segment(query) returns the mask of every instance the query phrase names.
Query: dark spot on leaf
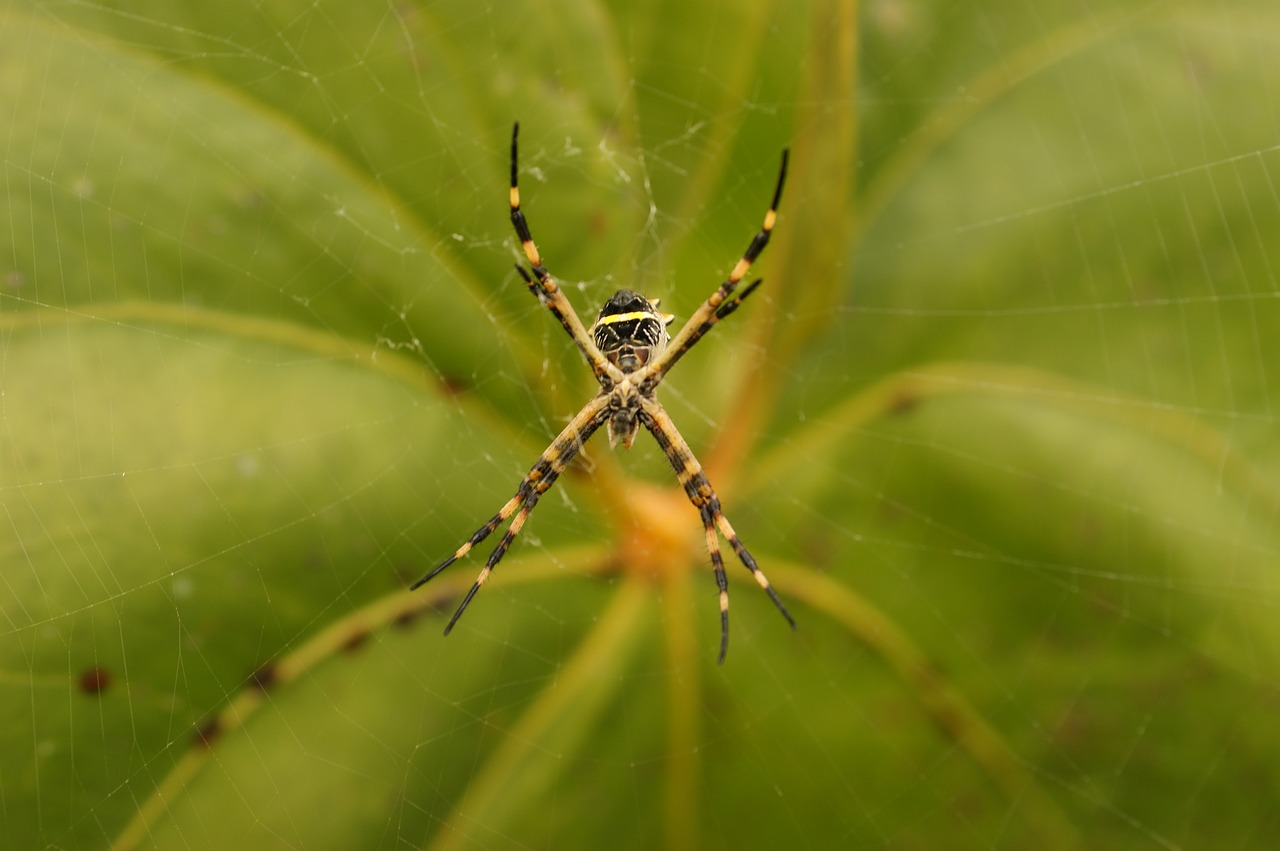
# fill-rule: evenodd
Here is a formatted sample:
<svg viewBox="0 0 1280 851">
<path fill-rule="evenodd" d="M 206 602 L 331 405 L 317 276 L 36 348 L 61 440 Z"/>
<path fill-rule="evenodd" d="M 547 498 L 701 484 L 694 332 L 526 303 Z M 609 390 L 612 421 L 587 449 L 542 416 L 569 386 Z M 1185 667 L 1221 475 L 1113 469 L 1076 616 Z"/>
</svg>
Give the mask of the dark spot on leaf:
<svg viewBox="0 0 1280 851">
<path fill-rule="evenodd" d="M 466 393 L 470 388 L 470 384 L 465 380 L 456 376 L 444 375 L 439 375 L 439 383 L 442 389 L 447 395 L 456 397 Z"/>
<path fill-rule="evenodd" d="M 196 728 L 193 738 L 193 744 L 199 747 L 209 748 L 213 745 L 221 734 L 222 728 L 217 716 L 214 716 Z"/>
<path fill-rule="evenodd" d="M 608 555 L 602 563 L 600 567 L 600 574 L 607 576 L 615 576 L 620 575 L 626 570 L 627 566 L 625 555 L 619 552 L 615 552 Z"/>
<path fill-rule="evenodd" d="M 462 593 L 456 590 L 451 589 L 439 591 L 426 602 L 432 613 L 439 615 L 445 615 L 452 614 L 456 605 L 462 598 Z"/>
<path fill-rule="evenodd" d="M 393 620 L 392 625 L 397 628 L 406 629 L 412 626 L 422 613 L 421 609 L 410 609 L 397 614 Z"/>
<path fill-rule="evenodd" d="M 260 690 L 265 691 L 277 684 L 279 677 L 278 668 L 275 663 L 270 662 L 261 666 L 252 673 L 250 677 L 250 684 L 254 687 Z"/>
<path fill-rule="evenodd" d="M 915 392 L 908 390 L 899 390 L 890 401 L 889 406 L 889 414 L 897 416 L 906 415 L 914 410 L 920 404 L 920 398 Z"/>
<path fill-rule="evenodd" d="M 601 236 L 607 233 L 610 223 L 610 216 L 606 213 L 597 209 L 589 215 L 586 225 L 588 232 L 594 236 Z"/>
<path fill-rule="evenodd" d="M 348 636 L 342 645 L 343 652 L 354 652 L 360 649 L 368 641 L 370 634 L 368 630 L 362 628 Z"/>
<path fill-rule="evenodd" d="M 80 674 L 78 682 L 80 688 L 84 693 L 94 695 L 100 694 L 111 685 L 112 679 L 110 672 L 103 668 L 95 666 L 85 670 Z"/>
</svg>

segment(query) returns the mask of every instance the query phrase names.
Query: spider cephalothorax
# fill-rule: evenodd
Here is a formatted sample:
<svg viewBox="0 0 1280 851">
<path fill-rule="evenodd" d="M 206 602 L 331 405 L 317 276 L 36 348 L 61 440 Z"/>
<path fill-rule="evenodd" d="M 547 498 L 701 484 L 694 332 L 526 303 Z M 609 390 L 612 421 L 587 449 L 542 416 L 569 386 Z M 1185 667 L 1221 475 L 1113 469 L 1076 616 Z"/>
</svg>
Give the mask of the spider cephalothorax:
<svg viewBox="0 0 1280 851">
<path fill-rule="evenodd" d="M 589 332 L 543 264 L 521 208 L 518 189 L 517 124 L 512 133 L 510 184 L 510 218 L 530 267 L 515 266 L 532 292 L 557 319 L 581 351 L 600 384 L 600 390 L 567 425 L 533 466 L 509 501 L 448 558 L 412 585 L 417 588 L 465 555 L 514 514 L 514 518 L 445 628 L 447 635 L 516 537 L 541 495 L 549 489 L 583 445 L 604 424 L 611 442 L 630 448 L 641 424 L 651 433 L 670 462 L 688 498 L 700 513 L 718 588 L 721 623 L 720 663 L 724 660 L 728 638 L 728 586 L 717 532 L 727 539 L 736 554 L 793 628 L 797 625 L 724 515 L 716 494 L 697 459 L 655 396 L 657 387 L 677 361 L 720 320 L 731 314 L 760 283 L 759 278 L 735 293 L 743 277 L 769 241 L 786 176 L 787 156 L 785 149 L 774 194 L 762 226 L 728 276 L 671 340 L 666 327 L 674 318 L 659 311 L 657 301 L 628 290 L 620 290 L 606 301 Z"/>
</svg>

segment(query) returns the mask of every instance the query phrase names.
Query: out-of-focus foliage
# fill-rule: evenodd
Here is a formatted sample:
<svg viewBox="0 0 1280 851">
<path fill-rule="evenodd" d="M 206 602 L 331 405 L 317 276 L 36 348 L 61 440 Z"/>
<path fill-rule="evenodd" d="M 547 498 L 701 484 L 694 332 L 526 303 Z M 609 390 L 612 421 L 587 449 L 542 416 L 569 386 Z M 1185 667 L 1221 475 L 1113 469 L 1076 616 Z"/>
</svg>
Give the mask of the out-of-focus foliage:
<svg viewBox="0 0 1280 851">
<path fill-rule="evenodd" d="M 1280 175 L 1280 13 L 1264 2 L 820 2 L 454 2 L 11 3 L 0 14 L 3 204 L 0 208 L 0 846 L 16 848 L 704 847 L 1272 848 L 1280 838 L 1278 462 Z M 781 147 L 791 145 L 793 172 L 761 290 L 679 366 L 662 397 L 719 486 L 728 514 L 802 624 L 793 636 L 750 581 L 734 587 L 730 657 L 717 669 L 715 600 L 695 511 L 687 508 L 688 556 L 657 578 L 637 573 L 633 537 L 671 472 L 651 448 L 616 458 L 602 441 L 550 497 L 451 638 L 440 638 L 441 618 L 480 567 L 474 556 L 412 596 L 404 587 L 492 513 L 592 388 L 577 353 L 513 273 L 505 190 L 511 120 L 522 120 L 522 195 L 542 252 L 585 317 L 617 286 L 645 290 L 683 318 L 715 287 L 760 223 Z"/>
</svg>

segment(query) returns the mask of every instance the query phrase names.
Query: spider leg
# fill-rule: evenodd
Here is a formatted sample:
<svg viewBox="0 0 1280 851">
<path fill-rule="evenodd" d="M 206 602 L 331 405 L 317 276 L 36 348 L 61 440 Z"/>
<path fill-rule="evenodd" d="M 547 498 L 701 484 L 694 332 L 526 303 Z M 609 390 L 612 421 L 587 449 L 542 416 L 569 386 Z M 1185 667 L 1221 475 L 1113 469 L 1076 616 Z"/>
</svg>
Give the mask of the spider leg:
<svg viewBox="0 0 1280 851">
<path fill-rule="evenodd" d="M 719 321 L 731 313 L 760 284 L 759 280 L 752 283 L 735 299 L 726 302 L 768 243 L 777 218 L 777 211 L 786 179 L 789 155 L 785 148 L 782 153 L 779 174 L 770 206 L 765 215 L 761 229 L 755 234 L 744 253 L 728 276 L 703 304 L 699 306 L 661 354 L 647 365 L 644 371 L 655 386 L 684 354 L 691 348 Z"/>
<path fill-rule="evenodd" d="M 757 278 L 731 299 L 723 303 L 705 323 L 707 329 L 699 331 L 699 338 L 716 323 L 734 312 L 743 301 L 762 283 L 762 279 Z"/>
<path fill-rule="evenodd" d="M 538 485 L 529 488 L 522 506 L 510 526 L 488 558 L 485 565 L 457 608 L 444 629 L 444 634 L 448 635 L 480 588 L 487 580 L 496 565 L 504 556 L 535 506 L 540 495 L 553 483 L 558 472 L 539 481 Z"/>
<path fill-rule="evenodd" d="M 711 312 L 689 338 L 682 344 L 685 352 L 717 323 L 734 312 L 745 299 L 761 285 L 763 279 L 757 278 L 732 297 L 720 304 L 718 308 Z M 673 364 L 673 360 L 667 362 L 665 368 L 654 378 L 649 378 L 649 387 L 655 387 Z"/>
<path fill-rule="evenodd" d="M 415 590 L 429 581 L 456 561 L 464 557 L 475 546 L 482 542 L 518 508 L 526 501 L 524 482 L 522 481 L 520 490 L 505 504 L 501 510 L 482 526 L 463 544 L 449 557 L 411 585 L 409 590 Z"/>
<path fill-rule="evenodd" d="M 607 420 L 609 396 L 602 393 L 593 398 L 561 432 L 539 458 L 521 482 L 515 495 L 448 558 L 411 585 L 411 590 L 416 589 L 432 579 L 484 540 L 514 513 L 514 518 L 445 628 L 446 636 L 508 550 L 542 495 L 549 490 L 586 441 Z"/>
<path fill-rule="evenodd" d="M 603 356 L 565 295 L 544 265 L 520 204 L 518 184 L 518 134 L 519 126 L 518 122 L 513 125 L 511 148 L 510 189 L 510 218 L 532 272 L 517 264 L 516 268 L 534 295 L 553 314 L 581 351 L 597 378 L 603 384 L 606 375 L 615 383 L 621 376 L 620 371 Z"/>
<path fill-rule="evenodd" d="M 719 602 L 721 626 L 721 641 L 716 663 L 722 665 L 728 649 L 728 608 L 729 602 L 727 577 L 714 522 L 714 516 L 704 508 L 701 512 L 706 536 L 706 540 L 719 592 Z"/>
<path fill-rule="evenodd" d="M 793 630 L 797 629 L 796 623 L 756 562 L 754 558 L 742 543 L 720 508 L 718 499 L 713 494 L 712 499 L 717 527 L 730 544 L 739 558 L 752 574 L 758 585 L 765 591 L 788 622 Z"/>
<path fill-rule="evenodd" d="M 797 624 L 774 590 L 754 558 L 742 543 L 723 512 L 718 497 L 698 461 L 666 412 L 656 400 L 648 397 L 641 397 L 638 418 L 652 434 L 675 470 L 677 477 L 690 500 L 702 516 L 713 567 L 720 590 L 721 625 L 722 629 L 721 648 L 718 663 L 722 663 L 727 647 L 728 621 L 728 590 L 716 530 L 726 538 L 739 558 L 793 629 L 797 629 Z"/>
</svg>

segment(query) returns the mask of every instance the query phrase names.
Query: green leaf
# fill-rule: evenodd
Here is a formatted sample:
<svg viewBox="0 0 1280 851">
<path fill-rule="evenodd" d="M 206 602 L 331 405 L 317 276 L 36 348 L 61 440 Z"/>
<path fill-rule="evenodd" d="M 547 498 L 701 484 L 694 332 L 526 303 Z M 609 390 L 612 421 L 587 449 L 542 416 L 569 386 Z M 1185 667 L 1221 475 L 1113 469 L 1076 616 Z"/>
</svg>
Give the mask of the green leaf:
<svg viewBox="0 0 1280 851">
<path fill-rule="evenodd" d="M 1280 86 L 1280 15 L 1264 2 L 957 3 L 418 3 L 14 3 L 0 28 L 0 110 L 6 117 L 0 236 L 0 545 L 0 846 L 20 848 L 691 847 L 1272 848 L 1280 836 L 1280 727 L 1272 721 L 1280 663 L 1275 341 L 1280 339 L 1278 153 L 1268 104 Z M 542 255 L 585 321 L 615 288 L 641 289 L 683 319 L 722 281 L 760 224 L 784 146 L 792 166 L 772 243 L 752 270 L 765 284 L 678 366 L 660 397 L 707 470 L 732 523 L 800 624 L 794 635 L 743 567 L 733 563 L 728 661 L 717 668 L 718 599 L 697 514 L 647 436 L 629 456 L 597 437 L 549 493 L 447 639 L 439 633 L 482 567 L 483 546 L 417 592 L 407 588 L 503 506 L 545 446 L 594 391 L 578 353 L 510 267 L 523 256 L 508 223 L 509 134 L 521 122 L 521 198 Z"/>
</svg>

